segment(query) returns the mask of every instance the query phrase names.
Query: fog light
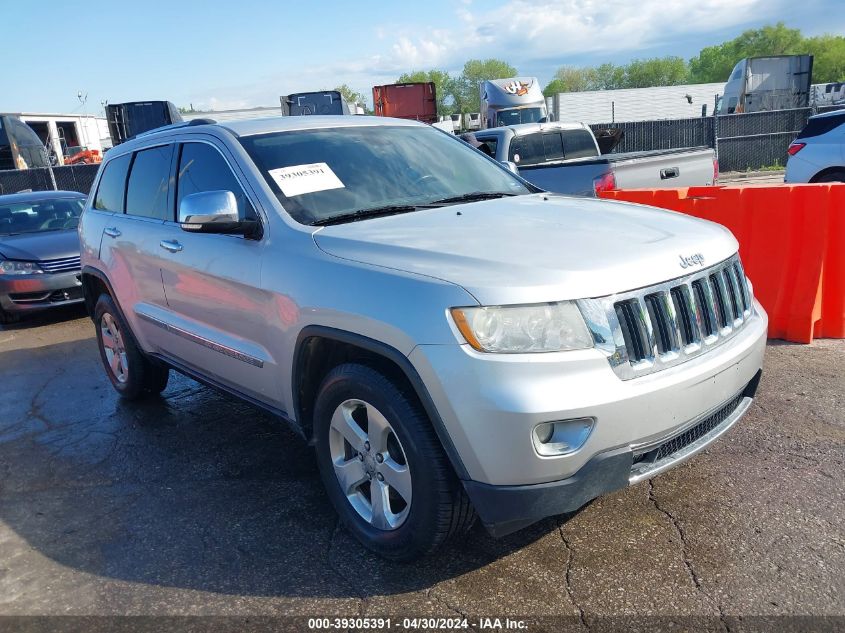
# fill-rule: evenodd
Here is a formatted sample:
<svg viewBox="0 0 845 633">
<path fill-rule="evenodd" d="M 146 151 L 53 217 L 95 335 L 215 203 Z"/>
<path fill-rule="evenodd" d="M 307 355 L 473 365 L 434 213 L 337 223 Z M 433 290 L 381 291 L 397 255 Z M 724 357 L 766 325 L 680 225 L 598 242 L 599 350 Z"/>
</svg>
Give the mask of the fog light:
<svg viewBox="0 0 845 633">
<path fill-rule="evenodd" d="M 543 423 L 536 426 L 533 431 L 532 437 L 535 449 L 540 455 L 549 456 L 563 455 L 575 452 L 583 446 L 590 434 L 595 422 L 594 418 L 579 418 L 567 420 Z"/>
</svg>

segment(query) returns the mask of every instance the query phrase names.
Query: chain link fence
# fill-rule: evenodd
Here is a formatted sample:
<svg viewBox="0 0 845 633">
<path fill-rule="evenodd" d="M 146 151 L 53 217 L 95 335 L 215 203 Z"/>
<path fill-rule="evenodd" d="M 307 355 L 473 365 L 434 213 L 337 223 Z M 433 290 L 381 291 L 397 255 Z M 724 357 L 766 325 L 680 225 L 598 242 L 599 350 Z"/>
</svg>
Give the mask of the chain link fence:
<svg viewBox="0 0 845 633">
<path fill-rule="evenodd" d="M 621 153 L 648 150 L 669 149 L 689 147 L 712 146 L 713 136 L 713 117 L 697 117 L 699 118 L 609 123 L 595 124 L 590 125 L 591 129 L 595 132 L 601 129 L 616 128 L 620 129 L 625 133 L 622 141 L 614 148 L 613 153 Z"/>
<path fill-rule="evenodd" d="M 842 109 L 841 105 L 814 108 L 806 108 L 672 120 L 592 124 L 593 131 L 610 128 L 622 128 L 625 137 L 612 153 L 705 146 L 716 150 L 721 172 L 752 170 L 769 167 L 785 166 L 788 157 L 787 148 L 806 124 L 812 114 Z"/>
<path fill-rule="evenodd" d="M 784 167 L 788 158 L 787 149 L 803 128 L 812 112 L 810 108 L 794 109 L 721 116 L 715 117 L 715 146 L 721 170 L 727 172 L 759 169 L 765 167 Z"/>
<path fill-rule="evenodd" d="M 99 164 L 85 164 L 81 165 L 60 166 L 49 168 L 37 168 L 22 170 L 0 170 L 0 195 L 29 190 L 35 191 L 58 190 L 78 191 L 85 194 L 89 193 L 99 167 Z M 50 173 L 52 169 L 52 178 Z"/>
<path fill-rule="evenodd" d="M 766 167 L 785 166 L 788 146 L 796 137 L 812 114 L 843 109 L 842 105 L 754 113 L 666 120 L 590 124 L 594 132 L 602 129 L 619 128 L 624 131 L 624 137 L 613 153 L 706 146 L 715 149 L 722 172 L 752 170 Z M 88 194 L 100 165 L 93 164 L 17 170 L 0 171 L 0 195 L 28 190 L 69 190 Z"/>
</svg>

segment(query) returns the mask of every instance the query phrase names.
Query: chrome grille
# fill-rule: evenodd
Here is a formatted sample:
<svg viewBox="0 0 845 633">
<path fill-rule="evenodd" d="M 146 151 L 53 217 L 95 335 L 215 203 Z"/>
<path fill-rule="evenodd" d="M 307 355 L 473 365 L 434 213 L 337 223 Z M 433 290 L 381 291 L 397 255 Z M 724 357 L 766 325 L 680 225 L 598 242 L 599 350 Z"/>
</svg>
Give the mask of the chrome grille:
<svg viewBox="0 0 845 633">
<path fill-rule="evenodd" d="M 79 255 L 77 256 L 64 258 L 38 261 L 39 266 L 46 272 L 51 273 L 65 272 L 69 271 L 80 270 L 81 266 Z"/>
<path fill-rule="evenodd" d="M 601 298 L 582 300 L 578 303 L 598 348 L 606 352 L 611 365 L 619 377 L 625 380 L 652 373 L 683 362 L 703 353 L 734 336 L 752 315 L 752 298 L 739 257 L 735 255 L 723 262 L 689 275 L 654 286 Z"/>
</svg>

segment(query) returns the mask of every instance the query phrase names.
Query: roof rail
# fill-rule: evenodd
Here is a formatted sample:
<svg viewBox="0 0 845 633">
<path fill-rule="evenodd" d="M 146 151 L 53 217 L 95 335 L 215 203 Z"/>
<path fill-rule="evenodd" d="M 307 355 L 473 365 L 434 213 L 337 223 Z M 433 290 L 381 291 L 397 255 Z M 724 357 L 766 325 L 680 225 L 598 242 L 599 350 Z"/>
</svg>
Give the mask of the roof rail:
<svg viewBox="0 0 845 633">
<path fill-rule="evenodd" d="M 216 124 L 217 120 L 210 118 L 199 118 L 188 121 L 184 121 L 170 124 L 142 132 L 133 136 L 126 140 L 131 140 L 167 130 L 172 130 L 181 128 L 201 125 Z"/>
</svg>

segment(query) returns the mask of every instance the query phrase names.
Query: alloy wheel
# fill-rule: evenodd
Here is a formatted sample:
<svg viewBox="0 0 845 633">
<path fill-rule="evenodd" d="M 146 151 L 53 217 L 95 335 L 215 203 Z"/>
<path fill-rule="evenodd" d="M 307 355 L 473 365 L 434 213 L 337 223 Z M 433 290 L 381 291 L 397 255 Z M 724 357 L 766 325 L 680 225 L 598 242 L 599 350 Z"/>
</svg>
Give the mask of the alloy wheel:
<svg viewBox="0 0 845 633">
<path fill-rule="evenodd" d="M 116 321 L 111 314 L 107 312 L 102 315 L 100 322 L 100 330 L 102 343 L 108 367 L 113 376 L 119 383 L 124 384 L 128 379 L 129 373 L 127 356 L 125 346 L 122 335 Z"/>
<path fill-rule="evenodd" d="M 350 399 L 341 403 L 335 410 L 331 419 L 329 435 L 329 448 L 335 474 L 349 503 L 364 520 L 375 528 L 388 531 L 399 528 L 408 516 L 412 499 L 412 479 L 405 452 L 394 430 L 384 415 L 369 403 L 356 399 Z"/>
</svg>

